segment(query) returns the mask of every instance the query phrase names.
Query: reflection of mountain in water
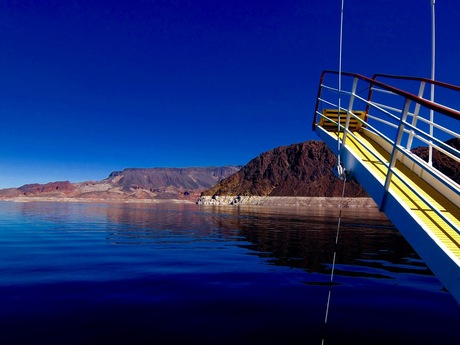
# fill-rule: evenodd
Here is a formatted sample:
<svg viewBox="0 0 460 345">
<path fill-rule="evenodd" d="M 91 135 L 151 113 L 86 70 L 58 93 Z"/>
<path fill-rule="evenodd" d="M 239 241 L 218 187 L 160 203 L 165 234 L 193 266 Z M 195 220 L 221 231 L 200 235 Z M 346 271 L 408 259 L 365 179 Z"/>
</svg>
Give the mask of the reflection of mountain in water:
<svg viewBox="0 0 460 345">
<path fill-rule="evenodd" d="M 265 260 L 270 264 L 304 269 L 310 272 L 329 273 L 332 259 L 337 228 L 337 210 L 325 208 L 288 210 L 289 209 L 262 207 L 247 208 L 229 207 L 201 207 L 197 205 L 164 203 L 153 205 L 125 205 L 111 206 L 106 209 L 109 222 L 119 224 L 117 230 L 110 233 L 108 240 L 114 244 L 159 244 L 168 245 L 201 242 L 205 243 L 218 242 L 234 245 L 248 250 Z M 393 272 L 397 273 L 406 272 L 432 274 L 406 241 L 387 219 L 384 215 L 375 210 L 350 210 L 343 209 L 336 263 L 336 275 L 355 275 L 363 277 L 388 277 Z"/>
</svg>

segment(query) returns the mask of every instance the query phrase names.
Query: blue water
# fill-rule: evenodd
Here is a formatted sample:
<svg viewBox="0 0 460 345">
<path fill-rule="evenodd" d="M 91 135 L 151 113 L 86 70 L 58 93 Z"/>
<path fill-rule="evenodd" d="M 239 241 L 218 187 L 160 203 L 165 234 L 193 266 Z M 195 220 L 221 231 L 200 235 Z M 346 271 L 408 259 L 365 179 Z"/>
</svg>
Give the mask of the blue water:
<svg viewBox="0 0 460 345">
<path fill-rule="evenodd" d="M 327 325 L 324 321 L 337 223 L 337 210 L 327 208 L 221 207 L 174 203 L 143 204 L 35 203 L 0 202 L 0 342 L 4 344 L 320 344 L 324 336 L 325 344 L 400 344 L 460 344 L 460 307 L 387 219 L 375 210 L 344 209 L 337 249 L 337 259 Z"/>
</svg>

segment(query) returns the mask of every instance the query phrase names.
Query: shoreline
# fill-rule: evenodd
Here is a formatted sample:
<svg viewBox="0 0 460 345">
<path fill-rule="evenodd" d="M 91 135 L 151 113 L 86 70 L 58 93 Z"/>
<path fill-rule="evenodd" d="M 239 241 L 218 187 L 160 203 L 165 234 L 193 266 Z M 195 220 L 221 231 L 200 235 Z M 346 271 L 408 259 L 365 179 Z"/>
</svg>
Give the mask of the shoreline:
<svg viewBox="0 0 460 345">
<path fill-rule="evenodd" d="M 87 203 L 163 203 L 167 202 L 180 203 L 191 203 L 195 204 L 197 200 L 175 199 L 134 199 L 136 198 L 128 199 L 120 199 L 112 198 L 114 199 L 94 198 L 84 198 L 62 197 L 45 197 L 36 196 L 32 197 L 20 197 L 4 198 L 0 199 L 0 201 L 24 203 L 31 202 L 64 202 Z"/>
<path fill-rule="evenodd" d="M 148 204 L 163 203 L 191 203 L 200 205 L 229 206 L 247 205 L 303 207 L 336 207 L 341 205 L 345 208 L 377 208 L 376 203 L 369 197 L 356 198 L 350 197 L 340 198 L 342 197 L 303 197 L 281 196 L 202 196 L 197 199 L 176 199 L 172 198 L 168 199 L 124 199 L 84 198 L 62 197 L 47 197 L 43 196 L 29 197 L 20 197 L 2 198 L 0 201 L 15 202 L 66 202 L 89 203 L 144 203 Z"/>
<path fill-rule="evenodd" d="M 302 197 L 280 196 L 202 196 L 198 199 L 197 204 L 206 205 L 250 205 L 273 206 L 287 206 L 298 207 L 302 206 L 307 207 L 336 207 L 341 205 L 345 208 L 378 208 L 377 204 L 369 197 L 356 198 L 350 197 L 344 197 L 343 199 L 340 197 Z"/>
</svg>

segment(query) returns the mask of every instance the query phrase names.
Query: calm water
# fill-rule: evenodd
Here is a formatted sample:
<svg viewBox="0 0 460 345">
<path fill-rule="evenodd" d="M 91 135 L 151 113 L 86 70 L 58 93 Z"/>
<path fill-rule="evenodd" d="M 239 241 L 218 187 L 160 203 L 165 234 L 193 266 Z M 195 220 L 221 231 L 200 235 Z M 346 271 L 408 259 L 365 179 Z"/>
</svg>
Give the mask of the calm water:
<svg viewBox="0 0 460 345">
<path fill-rule="evenodd" d="M 14 203 L 0 202 L 0 340 L 2 344 L 301 344 L 320 344 L 324 334 L 326 344 L 386 344 L 391 343 L 422 344 L 460 344 L 460 307 L 384 216 L 375 211 L 344 209 L 337 255 L 337 261 L 327 328 L 323 327 L 337 224 L 337 209 L 243 207 L 219 207 L 169 203 L 153 204 Z"/>
</svg>

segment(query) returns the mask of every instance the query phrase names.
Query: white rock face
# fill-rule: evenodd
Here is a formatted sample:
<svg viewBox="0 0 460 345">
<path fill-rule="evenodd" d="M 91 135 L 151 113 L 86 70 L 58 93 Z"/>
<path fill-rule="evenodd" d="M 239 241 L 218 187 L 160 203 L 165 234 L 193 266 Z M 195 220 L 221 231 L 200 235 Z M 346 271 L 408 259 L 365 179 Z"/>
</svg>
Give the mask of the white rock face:
<svg viewBox="0 0 460 345">
<path fill-rule="evenodd" d="M 371 198 L 350 198 L 330 197 L 287 197 L 265 196 L 200 196 L 196 203 L 203 205 L 256 205 L 279 206 L 297 206 L 320 207 L 338 207 L 342 202 L 342 207 L 377 208 L 377 206 Z"/>
</svg>

